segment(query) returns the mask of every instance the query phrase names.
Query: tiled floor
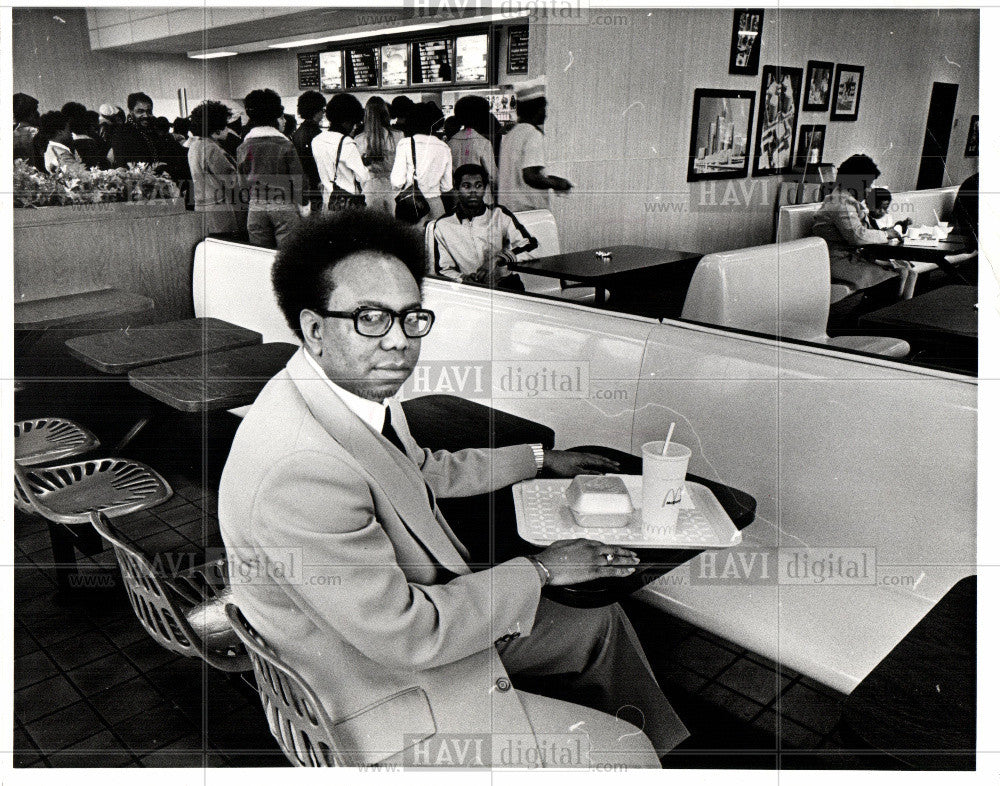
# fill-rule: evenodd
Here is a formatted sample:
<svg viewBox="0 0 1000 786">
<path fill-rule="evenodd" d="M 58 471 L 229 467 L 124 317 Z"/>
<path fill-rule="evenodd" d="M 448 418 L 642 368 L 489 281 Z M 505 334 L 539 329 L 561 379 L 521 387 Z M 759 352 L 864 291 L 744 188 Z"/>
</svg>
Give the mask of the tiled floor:
<svg viewBox="0 0 1000 786">
<path fill-rule="evenodd" d="M 227 676 L 161 648 L 141 628 L 122 589 L 112 550 L 80 560 L 87 585 L 67 600 L 56 597 L 47 527 L 41 521 L 19 513 L 15 514 L 15 699 L 14 760 L 17 767 L 177 766 L 283 766 L 287 763 L 271 736 L 249 676 Z M 668 696 L 693 735 L 665 764 L 680 767 L 879 767 L 844 750 L 836 729 L 841 695 L 720 639 L 636 602 L 627 607 Z M 155 510 L 116 520 L 118 527 L 150 551 L 166 549 L 190 555 L 220 545 L 215 518 L 217 478 L 234 424 L 182 421 L 136 445 L 137 454 L 166 475 L 176 496 Z M 30 391 L 18 394 L 18 417 L 34 417 L 45 412 L 78 418 L 100 433 L 126 429 L 129 417 L 118 407 L 115 422 L 101 422 L 96 407 L 75 413 L 66 389 L 34 382 L 36 390 L 49 391 L 49 400 L 33 400 Z M 170 450 L 164 449 L 164 434 L 169 434 Z M 197 436 L 185 441 L 185 429 Z"/>
</svg>

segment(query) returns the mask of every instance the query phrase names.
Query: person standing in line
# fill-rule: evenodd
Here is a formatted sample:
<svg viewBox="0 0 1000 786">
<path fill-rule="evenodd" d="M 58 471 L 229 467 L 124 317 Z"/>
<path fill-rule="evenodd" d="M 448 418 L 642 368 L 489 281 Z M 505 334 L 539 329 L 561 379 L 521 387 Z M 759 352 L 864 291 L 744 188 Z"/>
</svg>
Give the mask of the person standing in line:
<svg viewBox="0 0 1000 786">
<path fill-rule="evenodd" d="M 193 135 L 188 150 L 188 160 L 192 175 L 195 212 L 204 213 L 204 227 L 206 233 L 242 233 L 246 226 L 246 216 L 237 194 L 238 178 L 235 161 L 221 147 L 219 140 L 225 133 L 231 110 L 221 102 L 207 101 L 197 106 L 191 113 L 189 129 Z"/>
<path fill-rule="evenodd" d="M 38 110 L 39 101 L 31 96 L 23 93 L 18 93 L 13 96 L 13 156 L 15 160 L 22 158 L 37 169 L 45 168 L 41 157 L 36 149 L 35 138 L 38 132 L 39 115 Z"/>
<path fill-rule="evenodd" d="M 549 190 L 568 192 L 573 186 L 567 179 L 545 173 L 545 162 L 543 129 L 546 118 L 545 78 L 519 84 L 515 91 L 518 122 L 502 139 L 500 152 L 498 200 L 513 212 L 549 208 Z"/>
<path fill-rule="evenodd" d="M 62 108 L 62 113 L 68 118 L 72 139 L 72 148 L 74 152 L 86 168 L 98 167 L 104 169 L 108 167 L 106 156 L 106 151 L 103 151 L 103 144 L 89 135 L 90 123 L 86 107 L 82 104 L 77 102 L 67 102 Z"/>
<path fill-rule="evenodd" d="M 279 245 L 298 226 L 300 215 L 309 216 L 310 209 L 304 188 L 305 178 L 299 158 L 291 141 L 278 130 L 278 120 L 284 112 L 279 95 L 271 89 L 259 89 L 250 92 L 244 100 L 245 111 L 249 119 L 249 130 L 237 151 L 236 164 L 248 202 L 247 230 L 251 244 L 273 248 Z"/>
<path fill-rule="evenodd" d="M 312 140 L 323 131 L 320 125 L 326 106 L 326 100 L 322 93 L 311 89 L 300 95 L 297 104 L 297 112 L 303 121 L 293 133 L 291 139 L 299 156 L 302 167 L 308 182 L 308 195 L 312 211 L 318 211 L 322 204 L 322 194 L 319 175 L 311 146 Z"/>
<path fill-rule="evenodd" d="M 423 103 L 416 106 L 411 116 L 412 146 L 410 139 L 404 138 L 397 143 L 390 181 L 394 188 L 401 191 L 412 183 L 415 179 L 430 209 L 425 221 L 431 221 L 445 214 L 442 192 L 450 192 L 452 188 L 452 166 L 451 151 L 447 144 L 431 134 L 440 110 L 435 113 L 433 105 Z M 413 153 L 416 149 L 416 171 L 414 167 Z"/>
<path fill-rule="evenodd" d="M 331 197 L 336 193 L 334 186 L 351 195 L 361 196 L 370 176 L 353 137 L 364 117 L 364 110 L 356 97 L 348 93 L 338 93 L 331 98 L 326 107 L 326 115 L 330 128 L 316 136 L 312 141 L 312 151 L 316 164 L 322 188 L 324 209 L 329 210 Z"/>
<path fill-rule="evenodd" d="M 488 101 L 480 96 L 468 95 L 458 100 L 455 105 L 455 117 L 463 128 L 447 142 L 452 153 L 453 170 L 469 164 L 480 165 L 486 172 L 490 189 L 486 200 L 496 204 L 497 178 L 497 168 L 492 145 L 489 138 L 491 109 Z"/>
<path fill-rule="evenodd" d="M 388 105 L 380 96 L 372 96 L 366 104 L 364 114 L 364 130 L 355 139 L 358 149 L 371 176 L 364 188 L 367 206 L 390 213 L 394 212 L 394 193 L 390 178 L 396 146 L 403 137 L 402 131 L 392 129 Z"/>
<path fill-rule="evenodd" d="M 81 173 L 85 168 L 79 158 L 72 149 L 72 136 L 69 119 L 60 111 L 51 111 L 42 115 L 39 121 L 38 139 L 46 144 L 43 160 L 45 170 L 51 173 L 62 172 L 68 174 Z"/>
</svg>

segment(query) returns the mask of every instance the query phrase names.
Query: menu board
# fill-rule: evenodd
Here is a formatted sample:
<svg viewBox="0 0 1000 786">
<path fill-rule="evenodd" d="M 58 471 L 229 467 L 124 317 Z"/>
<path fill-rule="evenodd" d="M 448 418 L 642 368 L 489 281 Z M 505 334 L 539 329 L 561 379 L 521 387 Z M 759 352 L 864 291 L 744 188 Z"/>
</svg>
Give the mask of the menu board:
<svg viewBox="0 0 1000 786">
<path fill-rule="evenodd" d="M 302 90 L 318 88 L 320 85 L 320 53 L 315 52 L 297 53 L 298 67 L 298 89 Z"/>
<path fill-rule="evenodd" d="M 381 46 L 382 87 L 398 87 L 407 85 L 408 63 L 408 46 L 405 42 L 397 44 L 389 44 Z"/>
<path fill-rule="evenodd" d="M 335 92 L 343 89 L 343 51 L 338 51 L 319 52 L 319 59 L 320 89 L 326 92 Z"/>
<path fill-rule="evenodd" d="M 509 28 L 508 33 L 507 62 L 507 74 L 528 74 L 529 26 L 523 26 Z"/>
<path fill-rule="evenodd" d="M 484 83 L 488 81 L 488 34 L 482 34 L 457 37 L 455 45 L 455 82 L 479 82 Z"/>
<path fill-rule="evenodd" d="M 437 40 L 433 41 L 423 41 L 413 44 L 413 59 L 412 80 L 414 84 L 446 83 L 453 81 L 453 56 L 451 40 Z"/>
<path fill-rule="evenodd" d="M 344 66 L 346 74 L 346 88 L 350 89 L 379 86 L 379 47 L 373 46 L 356 46 L 344 51 Z"/>
</svg>

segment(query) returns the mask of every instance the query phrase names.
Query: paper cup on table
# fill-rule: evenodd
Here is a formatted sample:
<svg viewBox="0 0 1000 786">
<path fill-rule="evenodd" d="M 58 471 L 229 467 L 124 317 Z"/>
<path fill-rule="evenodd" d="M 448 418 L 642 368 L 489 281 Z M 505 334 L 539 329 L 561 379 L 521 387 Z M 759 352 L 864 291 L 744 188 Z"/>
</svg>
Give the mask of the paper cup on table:
<svg viewBox="0 0 1000 786">
<path fill-rule="evenodd" d="M 669 444 L 666 456 L 662 455 L 663 440 L 646 442 L 642 447 L 643 461 L 642 486 L 642 518 L 643 532 L 650 536 L 673 534 L 676 530 L 683 488 L 691 452 L 688 447 L 675 442 Z"/>
</svg>

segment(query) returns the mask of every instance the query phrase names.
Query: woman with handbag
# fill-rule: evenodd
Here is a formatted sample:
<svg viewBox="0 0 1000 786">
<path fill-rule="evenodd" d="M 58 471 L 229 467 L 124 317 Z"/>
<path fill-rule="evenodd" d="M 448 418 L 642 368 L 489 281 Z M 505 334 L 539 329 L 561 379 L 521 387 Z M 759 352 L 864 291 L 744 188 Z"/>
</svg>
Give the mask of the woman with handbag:
<svg viewBox="0 0 1000 786">
<path fill-rule="evenodd" d="M 403 138 L 403 132 L 392 128 L 390 122 L 389 107 L 380 96 L 373 96 L 366 103 L 364 113 L 364 131 L 358 134 L 355 141 L 371 177 L 364 187 L 367 206 L 393 214 L 395 207 L 394 197 L 395 193 L 389 178 L 397 143 Z"/>
<path fill-rule="evenodd" d="M 452 190 L 452 162 L 451 151 L 447 144 L 432 135 L 436 114 L 428 104 L 417 104 L 409 120 L 413 135 L 399 141 L 396 147 L 395 157 L 390 179 L 392 186 L 399 190 L 396 199 L 396 218 L 412 223 L 433 220 L 445 214 L 441 193 Z"/>
<path fill-rule="evenodd" d="M 360 103 L 352 94 L 340 93 L 333 96 L 328 103 L 325 113 L 329 123 L 329 130 L 318 134 L 310 143 L 323 191 L 323 203 L 326 210 L 340 210 L 350 207 L 363 207 L 365 203 L 363 188 L 370 176 L 352 135 L 363 119 L 364 113 Z"/>
</svg>

